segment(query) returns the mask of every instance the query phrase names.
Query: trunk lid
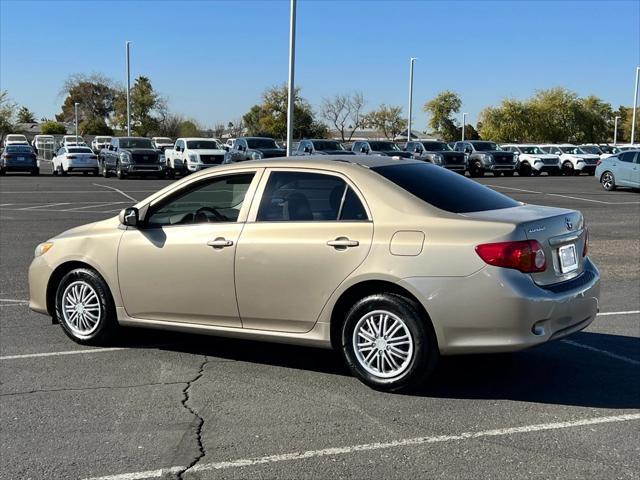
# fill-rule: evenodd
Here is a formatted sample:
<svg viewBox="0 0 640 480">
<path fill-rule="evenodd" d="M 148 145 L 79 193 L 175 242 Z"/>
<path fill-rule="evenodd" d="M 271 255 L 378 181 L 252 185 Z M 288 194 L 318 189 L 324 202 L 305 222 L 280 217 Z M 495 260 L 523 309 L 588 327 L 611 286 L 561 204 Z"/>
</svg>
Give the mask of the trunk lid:
<svg viewBox="0 0 640 480">
<path fill-rule="evenodd" d="M 533 205 L 524 205 L 518 207 L 496 210 L 467 213 L 465 216 L 482 220 L 514 224 L 521 235 L 522 239 L 537 240 L 543 248 L 547 263 L 546 271 L 530 274 L 536 284 L 543 286 L 551 285 L 569 280 L 581 274 L 584 268 L 585 229 L 583 215 L 578 211 L 559 208 Z M 575 254 L 575 266 L 570 262 Z"/>
</svg>

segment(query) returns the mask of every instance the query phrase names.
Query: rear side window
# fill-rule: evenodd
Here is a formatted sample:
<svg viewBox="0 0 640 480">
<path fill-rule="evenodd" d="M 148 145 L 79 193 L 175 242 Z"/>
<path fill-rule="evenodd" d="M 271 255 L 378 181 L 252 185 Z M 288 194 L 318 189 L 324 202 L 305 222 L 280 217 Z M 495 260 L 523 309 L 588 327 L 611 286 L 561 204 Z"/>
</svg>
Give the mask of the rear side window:
<svg viewBox="0 0 640 480">
<path fill-rule="evenodd" d="M 439 209 L 454 213 L 464 213 L 509 208 L 518 206 L 521 204 L 508 197 L 465 177 L 437 166 L 425 163 L 413 163 L 376 167 L 371 169 L 415 196 Z"/>
<path fill-rule="evenodd" d="M 308 221 L 367 220 L 366 212 L 359 199 L 355 194 L 340 177 L 316 173 L 296 172 L 271 172 L 260 205 L 256 221 Z"/>
</svg>

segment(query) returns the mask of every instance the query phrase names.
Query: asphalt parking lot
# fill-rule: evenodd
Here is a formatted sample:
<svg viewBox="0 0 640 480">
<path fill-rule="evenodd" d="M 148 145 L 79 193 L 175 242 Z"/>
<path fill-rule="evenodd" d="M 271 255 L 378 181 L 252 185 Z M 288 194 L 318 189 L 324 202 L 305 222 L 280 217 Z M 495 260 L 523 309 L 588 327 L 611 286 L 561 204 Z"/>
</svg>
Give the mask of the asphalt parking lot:
<svg viewBox="0 0 640 480">
<path fill-rule="evenodd" d="M 172 333 L 126 330 L 120 342 L 109 349 L 82 347 L 71 342 L 57 325 L 28 309 L 27 269 L 36 244 L 73 226 L 105 218 L 167 184 L 169 180 L 121 180 L 87 176 L 48 177 L 8 176 L 0 179 L 0 419 L 1 479 L 106 478 L 113 480 L 152 478 L 531 478 L 637 478 L 640 461 L 640 193 L 629 191 L 605 192 L 593 177 L 485 178 L 479 181 L 524 202 L 578 209 L 584 213 L 590 229 L 590 254 L 602 272 L 601 314 L 588 329 L 565 340 L 521 353 L 444 358 L 430 385 L 414 395 L 388 394 L 373 391 L 351 376 L 332 351 Z"/>
</svg>

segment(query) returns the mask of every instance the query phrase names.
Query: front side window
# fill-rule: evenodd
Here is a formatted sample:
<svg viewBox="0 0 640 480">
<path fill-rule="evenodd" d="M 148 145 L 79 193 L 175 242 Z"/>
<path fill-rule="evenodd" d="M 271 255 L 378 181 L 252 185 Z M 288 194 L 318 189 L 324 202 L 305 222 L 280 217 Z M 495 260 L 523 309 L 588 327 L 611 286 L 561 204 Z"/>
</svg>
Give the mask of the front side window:
<svg viewBox="0 0 640 480">
<path fill-rule="evenodd" d="M 367 220 L 366 212 L 360 200 L 342 178 L 336 176 L 316 173 L 296 172 L 271 172 L 260 205 L 256 221 L 310 221 Z"/>
<path fill-rule="evenodd" d="M 184 192 L 179 193 L 153 207 L 147 221 L 147 227 L 152 228 L 175 225 L 228 222 L 236 222 L 254 175 L 254 172 L 220 177 L 200 183 L 188 189 Z"/>
<path fill-rule="evenodd" d="M 275 149 L 279 148 L 274 139 L 266 138 L 251 138 L 246 141 L 249 148 L 256 149 Z"/>
<path fill-rule="evenodd" d="M 619 155 L 619 157 L 620 161 L 625 162 L 632 163 L 636 154 L 636 152 L 625 152 Z"/>
</svg>

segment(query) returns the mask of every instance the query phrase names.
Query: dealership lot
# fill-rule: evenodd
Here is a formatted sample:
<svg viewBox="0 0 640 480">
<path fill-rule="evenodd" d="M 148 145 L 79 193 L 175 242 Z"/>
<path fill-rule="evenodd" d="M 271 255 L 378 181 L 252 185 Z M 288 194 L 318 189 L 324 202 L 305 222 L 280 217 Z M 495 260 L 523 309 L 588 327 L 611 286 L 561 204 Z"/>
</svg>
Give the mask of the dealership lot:
<svg viewBox="0 0 640 480">
<path fill-rule="evenodd" d="M 534 350 L 514 354 L 445 358 L 430 386 L 414 395 L 382 394 L 353 379 L 331 351 L 171 333 L 130 330 L 113 349 L 93 349 L 71 343 L 59 327 L 27 309 L 27 270 L 36 244 L 70 227 L 108 217 L 168 184 L 169 180 L 120 180 L 86 176 L 50 177 L 11 176 L 0 180 L 0 291 L 1 453 L 4 466 L 0 478 L 88 478 L 108 476 L 114 480 L 141 478 L 325 478 L 331 476 L 351 478 L 504 477 L 561 477 L 633 478 L 640 467 L 637 437 L 640 420 L 640 194 L 630 191 L 605 192 L 593 177 L 485 178 L 479 181 L 524 202 L 580 209 L 589 224 L 591 255 L 602 272 L 601 316 L 584 332 Z"/>
</svg>

